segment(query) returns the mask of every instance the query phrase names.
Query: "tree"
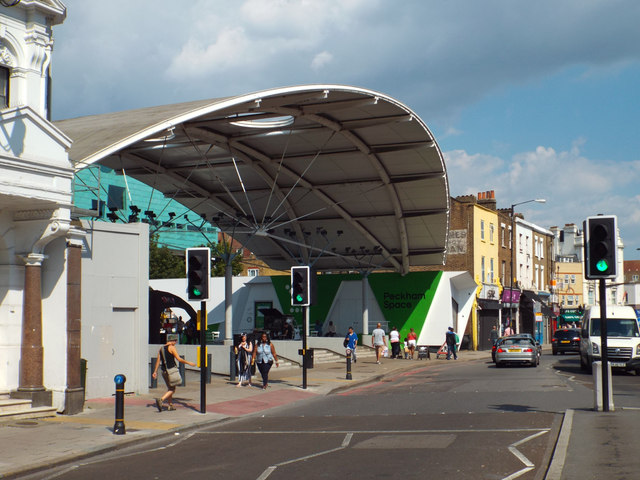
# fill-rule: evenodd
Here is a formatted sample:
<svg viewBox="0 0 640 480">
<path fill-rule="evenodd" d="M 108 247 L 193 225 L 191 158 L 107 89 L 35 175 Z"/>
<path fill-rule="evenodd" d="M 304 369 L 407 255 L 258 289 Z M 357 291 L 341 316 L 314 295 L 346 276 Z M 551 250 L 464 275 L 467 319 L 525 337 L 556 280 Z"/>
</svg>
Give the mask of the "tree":
<svg viewBox="0 0 640 480">
<path fill-rule="evenodd" d="M 149 247 L 149 279 L 155 279 L 178 278 L 185 278 L 186 274 L 186 270 L 184 256 L 174 254 L 165 244 L 161 248 L 158 244 L 158 235 L 154 234 L 150 236 Z"/>
<path fill-rule="evenodd" d="M 230 245 L 225 241 L 215 244 L 210 244 L 212 261 L 212 276 L 220 277 L 225 276 L 226 264 L 226 254 L 231 251 Z M 232 260 L 232 275 L 236 276 L 242 273 L 243 269 L 242 260 L 243 262 L 243 255 L 237 252 Z"/>
</svg>

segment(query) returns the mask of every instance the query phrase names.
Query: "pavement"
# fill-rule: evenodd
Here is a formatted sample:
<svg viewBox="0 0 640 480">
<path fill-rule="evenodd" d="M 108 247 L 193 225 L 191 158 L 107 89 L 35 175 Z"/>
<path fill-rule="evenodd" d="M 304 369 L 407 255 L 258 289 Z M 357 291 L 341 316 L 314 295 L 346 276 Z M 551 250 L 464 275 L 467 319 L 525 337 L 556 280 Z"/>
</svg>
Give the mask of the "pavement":
<svg viewBox="0 0 640 480">
<path fill-rule="evenodd" d="M 125 435 L 113 434 L 115 421 L 114 397 L 88 400 L 82 413 L 70 416 L 62 415 L 46 419 L 30 420 L 15 420 L 0 424 L 0 440 L 2 444 L 0 459 L 0 478 L 15 478 L 75 460 L 115 450 L 134 443 L 178 435 L 193 429 L 291 404 L 311 398 L 371 383 L 440 361 L 433 354 L 430 360 L 400 360 L 384 359 L 379 366 L 370 358 L 362 359 L 352 367 L 352 379 L 346 380 L 345 362 L 318 364 L 308 371 L 307 389 L 302 389 L 302 370 L 298 368 L 271 368 L 269 389 L 262 390 L 258 373 L 253 386 L 238 387 L 225 376 L 212 375 L 212 382 L 206 386 L 206 413 L 201 413 L 200 373 L 187 370 L 186 387 L 179 387 L 174 398 L 175 411 L 158 412 L 154 399 L 166 391 L 161 379 L 157 388 L 144 395 L 126 395 L 124 414 Z M 640 429 L 640 411 L 623 409 L 612 412 L 596 412 L 592 410 L 568 410 L 565 414 L 551 462 L 545 480 L 631 479 L 640 477 L 640 464 L 635 437 Z M 486 360 L 488 352 L 462 351 L 458 361 Z"/>
</svg>

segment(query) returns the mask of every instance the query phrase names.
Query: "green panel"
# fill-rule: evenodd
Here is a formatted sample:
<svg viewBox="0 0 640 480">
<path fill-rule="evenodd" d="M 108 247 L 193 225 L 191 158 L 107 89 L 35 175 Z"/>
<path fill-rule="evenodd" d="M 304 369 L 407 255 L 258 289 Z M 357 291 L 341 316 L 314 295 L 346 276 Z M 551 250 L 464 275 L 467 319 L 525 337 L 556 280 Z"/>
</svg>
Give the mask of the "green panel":
<svg viewBox="0 0 640 480">
<path fill-rule="evenodd" d="M 317 277 L 317 294 L 314 303 L 310 308 L 310 329 L 312 330 L 317 320 L 322 324 L 326 319 L 337 292 L 340 286 L 343 281 L 352 281 L 361 280 L 361 275 L 355 274 L 332 274 L 330 275 L 321 275 Z M 288 315 L 293 315 L 298 325 L 302 327 L 303 323 L 302 308 L 296 307 L 299 311 L 291 312 L 290 281 L 290 275 L 272 276 L 271 279 L 281 305 L 283 309 L 283 314 Z"/>
<path fill-rule="evenodd" d="M 401 338 L 405 338 L 412 326 L 419 335 L 432 302 L 443 272 L 414 272 L 403 276 L 393 273 L 370 274 L 368 278 L 370 285 L 383 316 L 390 326 L 395 326 L 400 330 Z M 333 274 L 317 276 L 317 298 L 315 304 L 310 309 L 311 329 L 316 321 L 324 323 L 340 286 L 343 281 L 360 281 L 363 277 L 358 274 Z M 272 282 L 285 315 L 293 315 L 299 326 L 303 325 L 302 308 L 297 312 L 290 312 L 290 276 L 271 276 Z"/>
<path fill-rule="evenodd" d="M 390 327 L 397 326 L 402 339 L 406 338 L 410 328 L 414 328 L 415 332 L 419 336 L 441 278 L 442 272 L 413 272 L 404 276 L 394 273 L 377 274 L 369 276 L 369 283 L 384 317 Z"/>
</svg>

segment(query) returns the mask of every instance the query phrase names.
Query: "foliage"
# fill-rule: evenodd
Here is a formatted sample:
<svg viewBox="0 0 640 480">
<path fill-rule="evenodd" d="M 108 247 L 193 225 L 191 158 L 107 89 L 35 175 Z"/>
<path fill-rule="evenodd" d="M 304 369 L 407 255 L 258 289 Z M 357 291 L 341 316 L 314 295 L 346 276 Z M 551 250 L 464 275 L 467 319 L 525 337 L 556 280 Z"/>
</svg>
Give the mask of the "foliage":
<svg viewBox="0 0 640 480">
<path fill-rule="evenodd" d="M 230 247 L 227 241 L 216 244 L 217 245 L 210 244 L 212 260 L 212 276 L 219 277 L 225 275 L 226 265 L 226 261 L 225 259 L 226 253 L 230 251 Z M 237 253 L 232 260 L 232 275 L 236 276 L 241 274 L 243 270 L 243 266 L 242 264 L 243 258 L 242 254 Z"/>
<path fill-rule="evenodd" d="M 178 255 L 167 247 L 158 245 L 158 234 L 153 234 L 150 239 L 149 248 L 149 279 L 185 278 L 186 274 L 185 260 L 184 255 Z M 211 275 L 215 277 L 222 277 L 225 275 L 226 265 L 225 256 L 230 247 L 226 241 L 218 244 L 211 244 L 207 245 L 211 250 L 211 257 L 212 261 L 211 270 Z M 236 253 L 232 261 L 232 272 L 233 276 L 241 275 L 243 269 L 243 257 L 240 253 Z"/>
<path fill-rule="evenodd" d="M 184 257 L 173 253 L 168 247 L 164 246 L 160 247 L 158 244 L 158 234 L 151 235 L 149 246 L 149 279 L 155 279 L 178 278 L 185 278 L 186 274 Z"/>
</svg>

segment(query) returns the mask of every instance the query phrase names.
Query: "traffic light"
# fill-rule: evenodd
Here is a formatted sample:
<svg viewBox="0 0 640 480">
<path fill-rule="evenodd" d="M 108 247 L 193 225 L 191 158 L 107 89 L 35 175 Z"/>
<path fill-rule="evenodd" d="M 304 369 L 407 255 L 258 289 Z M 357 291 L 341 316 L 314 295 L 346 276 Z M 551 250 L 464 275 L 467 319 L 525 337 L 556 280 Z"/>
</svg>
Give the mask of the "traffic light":
<svg viewBox="0 0 640 480">
<path fill-rule="evenodd" d="M 209 296 L 210 266 L 210 248 L 190 248 L 186 249 L 187 292 L 189 300 L 208 300 Z"/>
<path fill-rule="evenodd" d="M 309 306 L 311 303 L 311 272 L 309 266 L 293 266 L 291 269 L 291 306 Z"/>
<path fill-rule="evenodd" d="M 593 217 L 588 217 L 584 223 L 585 241 L 585 277 L 588 279 L 610 279 L 617 277 L 617 244 L 616 240 L 617 230 L 617 216 L 595 216 Z"/>
</svg>

